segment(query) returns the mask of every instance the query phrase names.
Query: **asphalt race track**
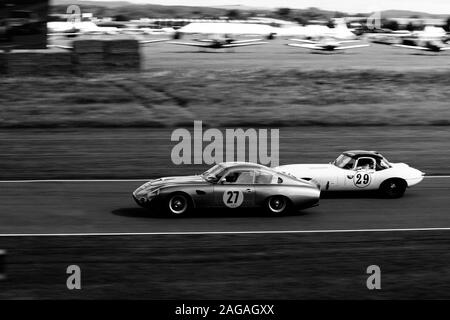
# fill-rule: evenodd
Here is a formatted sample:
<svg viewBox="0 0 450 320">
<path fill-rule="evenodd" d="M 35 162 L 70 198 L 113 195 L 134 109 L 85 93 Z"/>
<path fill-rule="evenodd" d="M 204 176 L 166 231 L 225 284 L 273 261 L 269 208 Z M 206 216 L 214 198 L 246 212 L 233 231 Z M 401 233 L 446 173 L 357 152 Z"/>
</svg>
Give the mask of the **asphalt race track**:
<svg viewBox="0 0 450 320">
<path fill-rule="evenodd" d="M 375 194 L 352 195 L 342 194 L 325 195 L 320 206 L 284 217 L 266 217 L 259 212 L 203 211 L 182 219 L 171 219 L 137 208 L 129 194 L 141 181 L 76 182 L 4 182 L 0 184 L 0 247 L 7 250 L 7 280 L 0 282 L 0 298 L 117 298 L 121 297 L 163 299 L 186 298 L 276 298 L 299 299 L 322 298 L 442 298 L 449 297 L 450 232 L 442 229 L 450 228 L 449 203 L 449 177 L 430 177 L 417 187 L 408 190 L 403 198 L 394 200 L 379 199 Z M 79 291 L 68 291 L 65 285 L 67 265 L 78 264 L 83 270 L 83 288 Z M 366 288 L 366 268 L 374 263 L 382 269 L 382 290 L 372 291 Z M 4 236 L 12 230 L 29 236 Z M 440 230 L 404 230 L 417 228 L 440 228 Z M 395 229 L 369 232 L 363 229 Z M 100 235 L 87 233 L 127 233 Z M 43 233 L 64 235 L 36 236 Z M 302 233 L 307 230 L 320 232 Z"/>
<path fill-rule="evenodd" d="M 171 150 L 177 143 L 170 140 L 173 129 L 137 128 L 110 129 L 106 128 L 77 128 L 73 129 L 30 129 L 0 130 L 0 149 L 4 150 L 0 155 L 0 161 L 3 170 L 0 170 L 0 180 L 61 179 L 142 179 L 154 177 L 194 174 L 207 170 L 210 166 L 190 164 L 175 165 L 171 158 Z M 386 127 L 316 127 L 280 128 L 279 164 L 300 163 L 327 163 L 334 160 L 342 152 L 346 150 L 364 149 L 380 151 L 390 162 L 405 162 L 429 175 L 450 175 L 448 144 L 450 137 L 450 131 L 444 126 Z M 192 131 L 191 124 L 184 127 Z"/>
<path fill-rule="evenodd" d="M 263 231 L 359 229 L 424 228 L 450 227 L 450 217 L 448 210 L 450 203 L 448 196 L 450 189 L 449 178 L 429 178 L 416 187 L 408 190 L 403 198 L 394 200 L 381 199 L 374 195 L 330 195 L 320 202 L 320 206 L 306 210 L 298 214 L 280 218 L 266 217 L 260 212 L 207 211 L 198 213 L 191 217 L 180 219 L 170 219 L 158 214 L 138 207 L 131 197 L 131 192 L 144 182 L 57 182 L 1 183 L 0 202 L 0 233 L 7 233 L 44 233 L 82 233 L 113 232 L 117 233 L 152 232 L 156 233 L 173 232 L 212 232 Z"/>
</svg>

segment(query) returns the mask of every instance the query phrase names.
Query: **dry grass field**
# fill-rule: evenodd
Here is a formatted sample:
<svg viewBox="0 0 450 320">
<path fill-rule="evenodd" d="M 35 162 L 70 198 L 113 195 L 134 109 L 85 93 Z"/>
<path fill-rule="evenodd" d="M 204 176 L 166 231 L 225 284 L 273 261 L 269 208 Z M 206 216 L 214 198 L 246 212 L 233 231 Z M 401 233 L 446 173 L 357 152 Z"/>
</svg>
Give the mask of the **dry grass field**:
<svg viewBox="0 0 450 320">
<path fill-rule="evenodd" d="M 413 71 L 409 72 L 364 70 L 329 71 L 263 70 L 202 71 L 181 72 L 174 70 L 163 72 L 148 72 L 137 75 L 104 75 L 91 78 L 67 77 L 33 78 L 0 78 L 0 128 L 25 127 L 175 127 L 200 119 L 208 126 L 297 126 L 314 125 L 353 126 L 446 125 L 450 124 L 450 110 L 447 105 L 450 98 L 450 72 Z"/>
</svg>

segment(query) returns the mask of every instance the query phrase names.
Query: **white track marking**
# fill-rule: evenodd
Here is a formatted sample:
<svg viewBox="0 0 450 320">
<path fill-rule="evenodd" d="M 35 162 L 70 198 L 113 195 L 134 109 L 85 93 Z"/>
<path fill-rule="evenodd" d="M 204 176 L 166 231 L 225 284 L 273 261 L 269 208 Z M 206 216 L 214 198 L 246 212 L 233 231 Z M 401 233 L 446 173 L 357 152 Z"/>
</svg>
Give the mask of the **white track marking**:
<svg viewBox="0 0 450 320">
<path fill-rule="evenodd" d="M 152 179 L 93 179 L 89 180 L 77 179 L 70 180 L 72 179 L 52 179 L 48 180 L 0 180 L 0 183 L 47 183 L 68 182 L 119 182 L 145 182 L 150 180 Z"/>
<path fill-rule="evenodd" d="M 148 179 L 85 179 L 87 180 L 81 179 L 52 179 L 44 180 L 46 179 L 40 180 L 0 180 L 0 183 L 45 183 L 68 182 L 145 182 L 153 179 L 155 178 L 150 178 Z M 437 179 L 441 178 L 446 179 L 450 178 L 450 176 L 448 175 L 445 175 L 441 176 L 426 176 L 423 178 L 432 178 Z"/>
<path fill-rule="evenodd" d="M 446 175 L 442 175 L 444 176 L 424 176 L 424 178 L 450 178 L 450 176 Z"/>
<path fill-rule="evenodd" d="M 0 234 L 0 237 L 64 237 L 87 236 L 142 236 L 175 235 L 230 235 L 253 234 L 300 234 L 341 233 L 388 232 L 402 232 L 425 231 L 450 231 L 450 227 L 445 228 L 414 228 L 380 229 L 363 229 L 319 230 L 283 230 L 275 231 L 277 230 L 257 231 L 212 231 L 172 232 L 153 232 L 131 233 L 122 232 L 112 233 L 36 233 Z"/>
</svg>

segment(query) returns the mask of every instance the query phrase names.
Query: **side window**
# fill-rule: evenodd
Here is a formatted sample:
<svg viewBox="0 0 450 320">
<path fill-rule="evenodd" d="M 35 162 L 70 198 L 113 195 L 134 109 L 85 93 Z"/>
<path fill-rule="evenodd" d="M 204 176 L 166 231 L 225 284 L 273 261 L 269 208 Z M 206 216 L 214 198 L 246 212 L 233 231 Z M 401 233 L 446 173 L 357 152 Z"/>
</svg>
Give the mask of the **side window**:
<svg viewBox="0 0 450 320">
<path fill-rule="evenodd" d="M 228 173 L 225 177 L 223 181 L 224 184 L 253 184 L 253 179 L 254 175 L 253 171 L 243 170 L 236 170 Z"/>
<path fill-rule="evenodd" d="M 375 163 L 374 159 L 370 158 L 359 158 L 357 161 L 356 170 L 375 170 Z"/>
<path fill-rule="evenodd" d="M 255 180 L 255 184 L 269 184 L 276 183 L 277 179 L 278 178 L 269 172 L 263 171 L 256 171 Z"/>
</svg>

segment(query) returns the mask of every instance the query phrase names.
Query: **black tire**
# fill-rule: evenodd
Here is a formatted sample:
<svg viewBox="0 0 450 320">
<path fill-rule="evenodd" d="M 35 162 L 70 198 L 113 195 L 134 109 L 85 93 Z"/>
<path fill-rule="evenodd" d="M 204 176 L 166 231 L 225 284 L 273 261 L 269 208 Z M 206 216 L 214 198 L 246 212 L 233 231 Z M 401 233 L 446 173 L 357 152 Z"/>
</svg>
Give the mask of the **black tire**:
<svg viewBox="0 0 450 320">
<path fill-rule="evenodd" d="M 167 199 L 166 207 L 168 215 L 174 217 L 178 217 L 187 215 L 190 211 L 192 207 L 192 203 L 190 199 L 186 194 L 180 193 L 177 193 L 170 195 Z"/>
<path fill-rule="evenodd" d="M 290 201 L 286 197 L 280 196 L 272 196 L 266 200 L 266 211 L 271 215 L 277 216 L 285 214 L 290 210 Z"/>
<path fill-rule="evenodd" d="M 383 182 L 380 187 L 380 191 L 383 196 L 389 198 L 393 199 L 394 198 L 399 198 L 403 196 L 406 190 L 407 184 L 403 179 L 390 179 Z"/>
</svg>

